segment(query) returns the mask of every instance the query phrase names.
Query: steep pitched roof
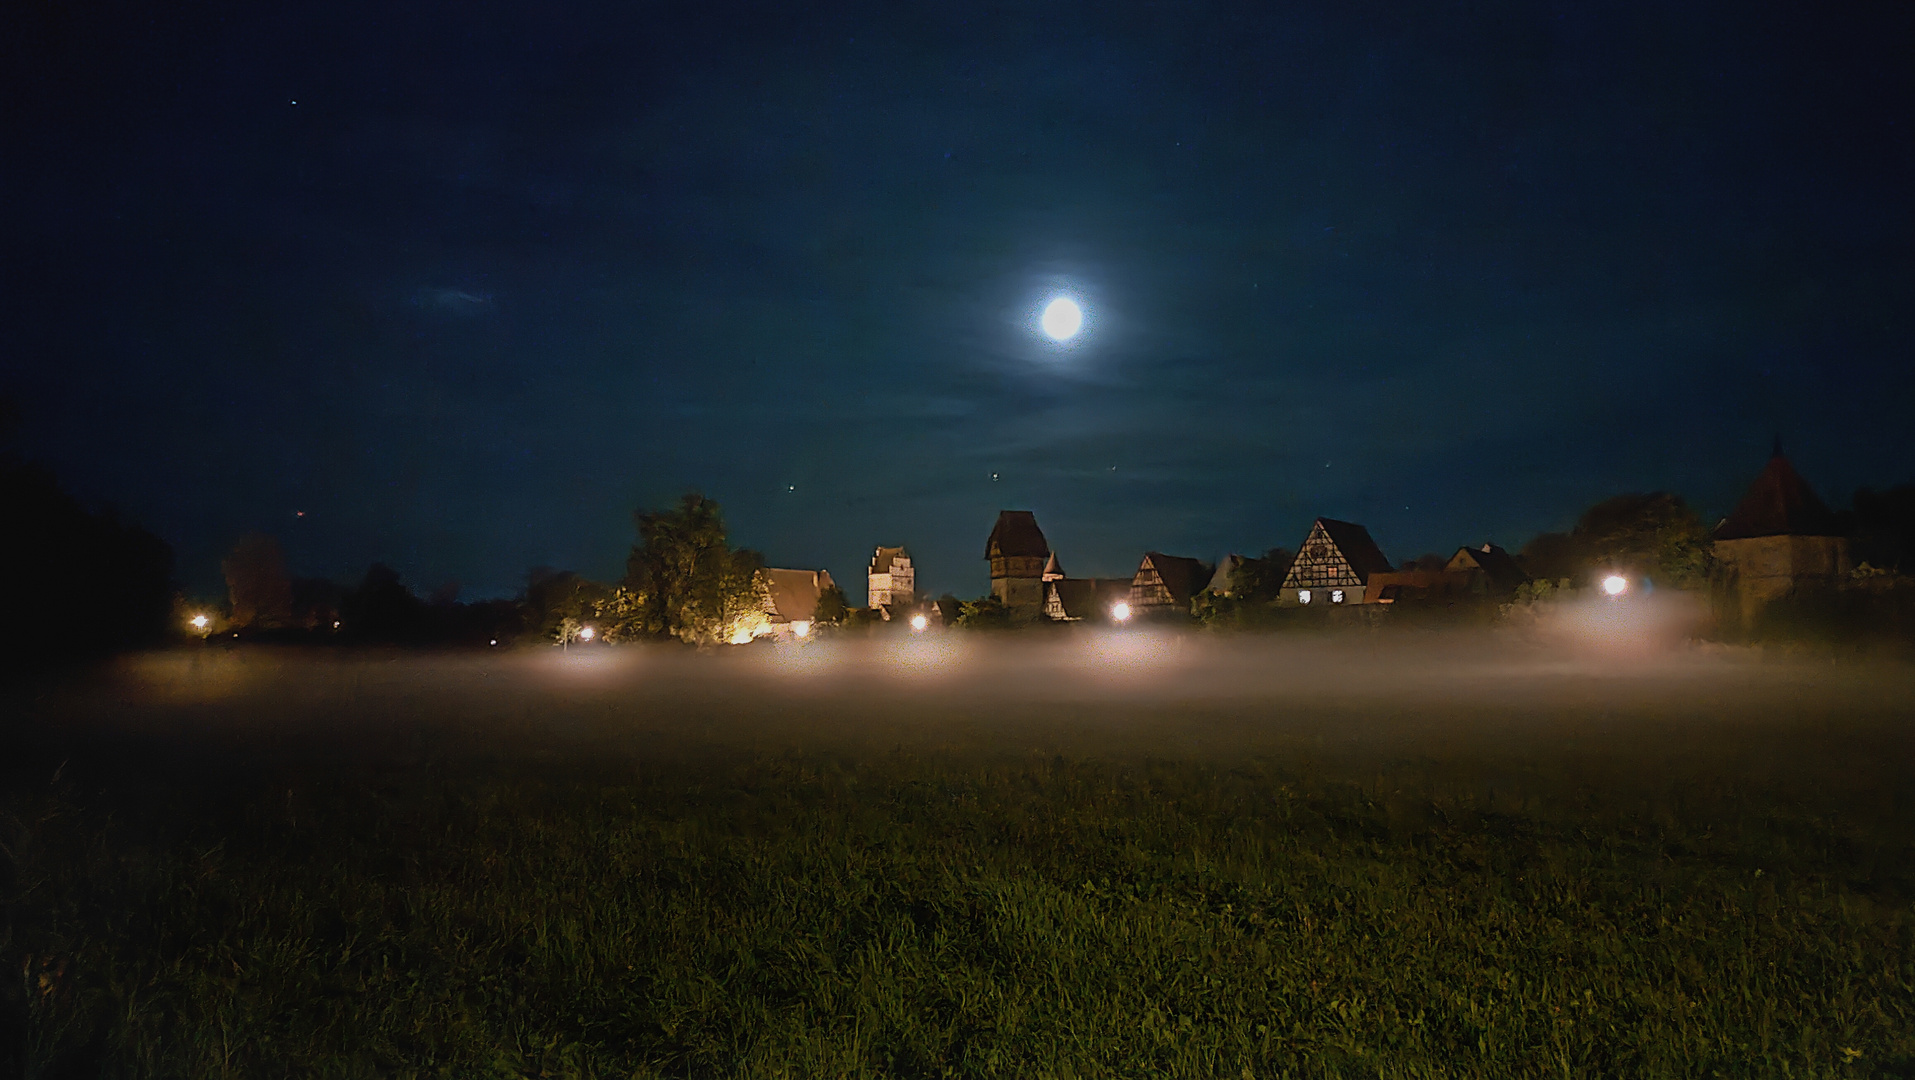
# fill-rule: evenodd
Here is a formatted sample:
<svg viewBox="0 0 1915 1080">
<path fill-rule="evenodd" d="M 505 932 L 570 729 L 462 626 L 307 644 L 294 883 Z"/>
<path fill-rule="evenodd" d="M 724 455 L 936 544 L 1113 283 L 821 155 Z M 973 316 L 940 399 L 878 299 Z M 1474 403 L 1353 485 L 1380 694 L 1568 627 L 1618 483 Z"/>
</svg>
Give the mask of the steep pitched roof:
<svg viewBox="0 0 1915 1080">
<path fill-rule="evenodd" d="M 1829 536 L 1840 534 L 1835 517 L 1781 453 L 1779 447 L 1733 511 L 1715 530 L 1715 539 L 1726 540 L 1782 535 Z"/>
<path fill-rule="evenodd" d="M 1394 568 L 1363 525 L 1333 519 L 1319 518 L 1316 523 L 1321 526 L 1359 578 L 1366 581 L 1370 573 L 1390 571 Z"/>
<path fill-rule="evenodd" d="M 908 558 L 905 548 L 899 547 L 878 547 L 870 565 L 868 569 L 868 574 L 886 574 L 891 573 L 894 561 L 900 558 Z"/>
<path fill-rule="evenodd" d="M 1043 581 L 1064 580 L 1067 576 L 1056 553 L 1052 551 L 1042 573 Z"/>
<path fill-rule="evenodd" d="M 987 542 L 985 558 L 1028 556 L 1042 558 L 1051 553 L 1046 540 L 1030 511 L 1003 510 Z"/>
<path fill-rule="evenodd" d="M 1227 555 L 1218 565 L 1206 588 L 1211 592 L 1220 595 L 1230 595 L 1235 587 L 1235 574 L 1245 561 L 1245 556 L 1233 553 Z"/>
<path fill-rule="evenodd" d="M 1100 621 L 1109 617 L 1110 608 L 1117 603 L 1128 599 L 1131 582 L 1127 579 L 1060 579 L 1048 583 L 1047 588 L 1053 591 L 1067 620 L 1083 619 Z"/>
<path fill-rule="evenodd" d="M 1213 567 L 1196 559 L 1172 556 L 1157 552 L 1148 552 L 1144 558 L 1132 583 L 1141 585 L 1146 571 L 1154 570 L 1175 604 L 1186 604 L 1207 586 L 1213 573 Z"/>
<path fill-rule="evenodd" d="M 808 621 L 814 618 L 819 600 L 824 589 L 835 584 L 827 570 L 817 570 L 767 568 L 759 571 L 764 577 L 772 602 L 772 611 L 768 612 L 774 619 L 781 618 L 787 621 Z"/>
<path fill-rule="evenodd" d="M 1445 568 L 1451 571 L 1473 569 L 1481 570 L 1492 586 L 1499 590 L 1513 590 L 1529 578 L 1513 557 L 1503 548 L 1486 542 L 1479 548 L 1463 547 L 1458 549 Z"/>
</svg>

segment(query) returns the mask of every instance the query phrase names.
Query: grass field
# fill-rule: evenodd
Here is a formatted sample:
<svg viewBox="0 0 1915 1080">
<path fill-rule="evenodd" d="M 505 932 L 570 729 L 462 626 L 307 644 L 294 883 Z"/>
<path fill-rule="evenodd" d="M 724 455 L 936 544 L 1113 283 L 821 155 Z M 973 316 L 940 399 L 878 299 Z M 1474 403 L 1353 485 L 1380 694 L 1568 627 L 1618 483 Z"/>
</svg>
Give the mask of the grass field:
<svg viewBox="0 0 1915 1080">
<path fill-rule="evenodd" d="M 877 655 L 403 657 L 242 653 L 149 657 L 79 687 L 12 697 L 5 817 L 9 1039 L 26 1076 L 1595 1076 L 1915 1076 L 1915 809 L 1906 667 L 1698 657 L 1618 662 L 1413 646 L 1076 644 Z"/>
</svg>

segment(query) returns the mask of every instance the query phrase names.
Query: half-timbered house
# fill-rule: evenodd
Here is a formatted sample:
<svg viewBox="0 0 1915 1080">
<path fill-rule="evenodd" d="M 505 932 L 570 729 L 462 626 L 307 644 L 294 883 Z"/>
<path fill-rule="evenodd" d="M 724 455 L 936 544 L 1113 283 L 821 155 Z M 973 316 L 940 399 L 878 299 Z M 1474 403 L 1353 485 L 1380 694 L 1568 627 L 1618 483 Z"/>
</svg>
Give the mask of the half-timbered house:
<svg viewBox="0 0 1915 1080">
<path fill-rule="evenodd" d="M 1200 560 L 1149 552 L 1143 558 L 1131 581 L 1129 602 L 1134 613 L 1141 616 L 1169 613 L 1190 614 L 1192 599 L 1210 584 L 1215 568 Z"/>
<path fill-rule="evenodd" d="M 1391 565 L 1363 525 L 1320 517 L 1300 547 L 1281 588 L 1279 602 L 1288 605 L 1335 605 L 1364 603 L 1367 582 L 1372 574 L 1391 572 Z"/>
</svg>

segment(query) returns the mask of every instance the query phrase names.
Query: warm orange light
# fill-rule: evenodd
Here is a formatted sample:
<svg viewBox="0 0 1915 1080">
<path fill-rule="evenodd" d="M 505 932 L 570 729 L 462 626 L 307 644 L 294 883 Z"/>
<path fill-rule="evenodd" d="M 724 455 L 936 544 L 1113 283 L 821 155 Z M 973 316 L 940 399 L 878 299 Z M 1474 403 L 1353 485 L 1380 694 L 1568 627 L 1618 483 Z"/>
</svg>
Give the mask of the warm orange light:
<svg viewBox="0 0 1915 1080">
<path fill-rule="evenodd" d="M 1117 602 L 1111 609 L 1112 618 L 1119 622 L 1128 621 L 1132 616 L 1131 606 L 1126 602 Z"/>
<path fill-rule="evenodd" d="M 803 638 L 808 637 L 812 628 L 812 624 L 808 621 L 796 621 L 791 624 L 793 633 L 796 637 Z"/>
<path fill-rule="evenodd" d="M 912 616 L 910 620 L 911 629 L 915 632 L 923 632 L 928 626 L 928 620 L 926 616 L 920 613 Z"/>
<path fill-rule="evenodd" d="M 206 630 L 210 624 L 210 619 L 204 614 L 197 614 L 190 620 L 190 624 L 196 629 L 202 631 Z"/>
</svg>

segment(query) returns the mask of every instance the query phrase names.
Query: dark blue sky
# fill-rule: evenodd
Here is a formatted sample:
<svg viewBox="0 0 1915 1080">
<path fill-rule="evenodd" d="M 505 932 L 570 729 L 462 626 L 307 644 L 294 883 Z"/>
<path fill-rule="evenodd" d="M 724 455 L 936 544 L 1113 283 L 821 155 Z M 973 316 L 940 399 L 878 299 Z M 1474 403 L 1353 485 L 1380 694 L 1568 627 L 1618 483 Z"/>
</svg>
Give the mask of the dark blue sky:
<svg viewBox="0 0 1915 1080">
<path fill-rule="evenodd" d="M 1761 467 L 1774 432 L 1829 501 L 1914 477 L 1914 7 L 1525 5 L 877 5 L 295 4 L 32 6 L 6 29 L 1 389 L 23 405 L 26 444 L 89 500 L 113 502 L 176 544 L 189 586 L 216 589 L 218 555 L 249 529 L 279 534 L 298 573 L 353 578 L 383 559 L 423 591 L 455 578 L 473 595 L 510 593 L 534 564 L 616 577 L 631 539 L 630 511 L 697 487 L 724 503 L 736 537 L 779 565 L 828 566 L 857 598 L 874 544 L 910 545 L 930 588 L 983 592 L 982 544 L 999 507 L 1033 508 L 1073 574 L 1128 574 L 1145 548 L 1204 557 L 1298 543 L 1317 514 L 1364 521 L 1392 559 L 1490 540 L 1514 547 L 1610 493 L 1667 487 L 1720 514 Z M 1092 324 L 1069 350 L 1044 343 L 1032 316 L 1058 290 L 1083 299 Z"/>
</svg>

